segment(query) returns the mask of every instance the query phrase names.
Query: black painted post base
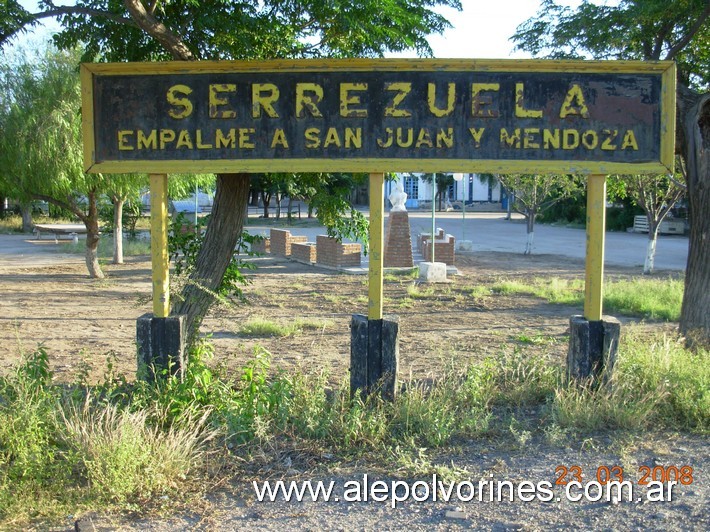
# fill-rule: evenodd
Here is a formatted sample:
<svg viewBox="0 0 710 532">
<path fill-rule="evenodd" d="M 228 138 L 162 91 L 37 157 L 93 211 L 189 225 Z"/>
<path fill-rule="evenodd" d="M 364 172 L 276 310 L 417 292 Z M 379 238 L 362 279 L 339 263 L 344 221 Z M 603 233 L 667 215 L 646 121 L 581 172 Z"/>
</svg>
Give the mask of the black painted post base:
<svg viewBox="0 0 710 532">
<path fill-rule="evenodd" d="M 183 373 L 185 366 L 185 343 L 184 316 L 172 316 L 165 318 L 158 318 L 150 314 L 145 314 L 137 319 L 137 334 L 138 360 L 137 379 L 154 382 L 156 378 L 166 374 L 166 369 L 172 374 Z"/>
<path fill-rule="evenodd" d="M 353 315 L 351 323 L 351 337 L 350 382 L 352 396 L 360 389 L 363 398 L 367 397 L 374 392 L 379 392 L 383 399 L 393 401 L 396 393 L 399 351 L 398 330 L 398 316 L 388 316 L 380 320 L 371 320 L 362 315 Z"/>
<path fill-rule="evenodd" d="M 570 380 L 589 380 L 606 383 L 611 377 L 617 354 L 621 327 L 619 320 L 610 316 L 605 316 L 599 321 L 590 321 L 581 316 L 571 316 L 570 321 L 570 334 L 569 349 L 567 359 L 567 373 Z"/>
</svg>

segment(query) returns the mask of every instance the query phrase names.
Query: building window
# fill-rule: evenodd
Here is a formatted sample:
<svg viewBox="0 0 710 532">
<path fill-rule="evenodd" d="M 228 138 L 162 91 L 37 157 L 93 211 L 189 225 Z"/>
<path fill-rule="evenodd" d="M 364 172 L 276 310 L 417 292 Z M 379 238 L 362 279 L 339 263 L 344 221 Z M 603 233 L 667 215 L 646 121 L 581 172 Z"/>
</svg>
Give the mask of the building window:
<svg viewBox="0 0 710 532">
<path fill-rule="evenodd" d="M 418 190 L 419 178 L 417 177 L 408 176 L 404 178 L 404 183 L 403 185 L 404 191 L 409 199 L 419 199 Z"/>
</svg>

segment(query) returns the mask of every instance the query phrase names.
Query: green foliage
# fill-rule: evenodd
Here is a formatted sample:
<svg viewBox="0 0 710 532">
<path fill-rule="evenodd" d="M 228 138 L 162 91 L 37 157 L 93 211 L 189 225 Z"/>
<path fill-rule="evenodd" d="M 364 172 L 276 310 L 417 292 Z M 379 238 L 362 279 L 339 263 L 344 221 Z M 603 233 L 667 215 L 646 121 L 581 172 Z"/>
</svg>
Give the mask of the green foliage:
<svg viewBox="0 0 710 532">
<path fill-rule="evenodd" d="M 438 204 L 436 208 L 440 210 L 443 208 L 443 202 L 448 189 L 454 182 L 453 174 L 449 173 L 426 173 L 422 174 L 410 174 L 410 176 L 415 177 L 419 176 L 421 179 L 430 184 L 435 180 L 436 184 L 436 191 L 434 199 Z"/>
<path fill-rule="evenodd" d="M 13 66 L 14 70 L 8 74 L 7 106 L 4 113 L 0 112 L 0 182 L 17 200 L 42 199 L 51 198 L 70 210 L 80 210 L 79 197 L 86 194 L 103 180 L 102 176 L 85 174 L 83 170 L 83 157 L 81 140 L 80 92 L 79 77 L 76 69 L 78 54 L 74 51 L 63 53 L 49 48 L 42 56 L 24 57 Z"/>
<path fill-rule="evenodd" d="M 548 208 L 539 215 L 538 220 L 543 223 L 586 224 L 586 200 L 585 195 L 577 194 L 563 199 L 562 199 Z M 611 209 L 607 209 L 607 228 L 610 228 L 609 218 Z"/>
<path fill-rule="evenodd" d="M 350 197 L 352 190 L 365 182 L 366 176 L 361 174 L 330 173 L 332 174 L 315 174 L 299 175 L 299 179 L 307 179 L 301 186 L 303 191 L 307 188 L 310 201 L 309 206 L 316 210 L 318 219 L 326 228 L 328 236 L 336 238 L 340 241 L 346 239 L 362 242 L 364 255 L 368 252 L 369 223 L 366 217 L 351 204 Z"/>
<path fill-rule="evenodd" d="M 210 216 L 199 218 L 196 226 L 181 212 L 170 224 L 168 247 L 168 253 L 175 266 L 175 275 L 187 277 L 195 270 L 198 254 L 202 246 L 204 235 L 210 220 Z M 241 287 L 249 283 L 249 279 L 243 275 L 242 270 L 253 270 L 257 267 L 252 263 L 243 259 L 242 255 L 254 256 L 251 244 L 262 237 L 243 232 L 232 255 L 219 287 L 216 291 L 216 295 L 222 298 L 229 296 L 243 298 L 243 293 Z"/>
<path fill-rule="evenodd" d="M 75 463 L 75 458 L 63 443 L 61 436 L 61 422 L 57 416 L 57 408 L 60 395 L 59 391 L 51 385 L 52 375 L 49 369 L 47 352 L 41 347 L 24 357 L 22 362 L 9 376 L 0 378 L 0 518 L 7 518 L 10 512 L 41 514 L 48 508 L 54 508 L 54 498 L 72 496 L 70 491 L 65 493 L 72 480 L 72 469 Z"/>
<path fill-rule="evenodd" d="M 606 229 L 609 231 L 619 231 L 624 232 L 629 228 L 634 226 L 634 217 L 637 215 L 643 214 L 643 210 L 639 208 L 630 201 L 623 201 L 621 206 L 614 205 L 606 209 Z"/>
<path fill-rule="evenodd" d="M 622 0 L 616 5 L 612 6 L 585 1 L 575 8 L 565 7 L 552 0 L 543 0 L 536 16 L 521 24 L 512 38 L 519 49 L 527 51 L 536 56 L 542 55 L 552 58 L 587 58 L 591 55 L 595 59 L 641 59 L 646 60 L 673 59 L 677 62 L 679 82 L 689 86 L 706 87 L 710 81 L 710 54 L 707 49 L 710 38 L 710 27 L 702 21 L 707 19 L 707 2 L 703 0 Z"/>
<path fill-rule="evenodd" d="M 500 181 L 506 189 L 514 192 L 515 196 L 513 206 L 515 210 L 523 214 L 528 218 L 532 217 L 533 219 L 567 198 L 575 198 L 581 195 L 583 190 L 581 181 L 578 176 L 550 174 L 507 174 L 498 176 Z"/>
<path fill-rule="evenodd" d="M 199 3 L 188 0 L 156 4 L 153 16 L 181 40 L 196 59 L 255 59 L 260 58 L 381 56 L 386 51 L 416 50 L 420 55 L 432 55 L 426 38 L 429 33 L 440 33 L 450 25 L 445 18 L 432 9 L 440 5 L 460 9 L 460 0 L 416 0 L 385 2 L 366 0 L 354 4 L 340 0 L 325 2 L 318 0 L 244 2 L 237 4 L 226 2 Z M 62 19 L 65 28 L 54 37 L 59 46 L 72 46 L 80 42 L 86 45 L 85 60 L 91 60 L 98 56 L 107 61 L 139 61 L 172 59 L 171 52 L 130 22 L 130 17 L 123 2 L 78 0 L 74 11 Z M 23 23 L 22 16 L 10 17 L 16 27 Z"/>
<path fill-rule="evenodd" d="M 83 408 L 70 408 L 64 419 L 67 443 L 76 454 L 80 468 L 80 474 L 86 478 L 91 495 L 101 502 L 119 505 L 148 499 L 154 496 L 173 492 L 176 481 L 185 480 L 193 470 L 201 465 L 206 443 L 216 435 L 214 431 L 204 429 L 208 411 L 200 418 L 182 418 L 165 430 L 149 421 L 160 414 L 149 409 L 133 412 L 108 404 L 95 406 L 88 399 Z"/>
</svg>

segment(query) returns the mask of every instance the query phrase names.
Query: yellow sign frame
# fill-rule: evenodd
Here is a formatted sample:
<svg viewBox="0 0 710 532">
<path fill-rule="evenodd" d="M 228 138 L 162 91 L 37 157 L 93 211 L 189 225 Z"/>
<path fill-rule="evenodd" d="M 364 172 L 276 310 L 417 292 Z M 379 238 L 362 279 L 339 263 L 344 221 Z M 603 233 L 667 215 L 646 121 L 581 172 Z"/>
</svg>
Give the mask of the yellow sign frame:
<svg viewBox="0 0 710 532">
<path fill-rule="evenodd" d="M 210 172 L 220 173 L 237 172 L 303 172 L 322 171 L 323 159 L 276 159 L 184 160 L 149 160 L 97 161 L 95 157 L 93 76 L 229 73 L 257 72 L 262 73 L 281 72 L 354 72 L 400 71 L 447 72 L 468 71 L 514 73 L 550 73 L 659 74 L 661 78 L 660 118 L 661 122 L 660 155 L 659 161 L 643 162 L 607 162 L 568 160 L 441 159 L 367 158 L 328 159 L 329 172 L 379 172 L 385 169 L 403 172 L 434 172 L 439 171 L 505 173 L 565 173 L 588 174 L 633 173 L 671 173 L 674 165 L 676 75 L 675 62 L 537 60 L 419 59 L 326 59 L 319 60 L 220 61 L 140 63 L 89 63 L 81 65 L 84 148 L 85 171 L 90 172 L 119 173 L 132 172 L 159 173 Z"/>
</svg>

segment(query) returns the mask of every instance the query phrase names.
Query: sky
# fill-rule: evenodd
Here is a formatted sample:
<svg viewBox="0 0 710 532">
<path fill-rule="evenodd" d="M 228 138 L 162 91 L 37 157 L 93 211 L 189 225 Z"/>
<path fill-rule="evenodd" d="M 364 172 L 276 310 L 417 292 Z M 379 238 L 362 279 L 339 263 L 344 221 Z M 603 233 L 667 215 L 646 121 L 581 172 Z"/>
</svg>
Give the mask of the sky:
<svg viewBox="0 0 710 532">
<path fill-rule="evenodd" d="M 539 0 L 461 0 L 463 8 L 462 13 L 452 9 L 439 9 L 454 26 L 441 35 L 432 36 L 429 40 L 436 58 L 524 58 L 530 56 L 520 51 L 513 52 L 513 44 L 509 39 L 515 32 L 517 27 L 526 20 L 535 15 L 539 7 Z M 25 34 L 14 42 L 21 45 L 35 42 L 39 37 Z M 22 5 L 31 11 L 36 7 L 36 0 L 21 0 Z M 581 0 L 558 0 L 558 3 L 569 6 L 578 6 Z M 595 0 L 599 3 L 617 4 L 619 0 Z M 55 30 L 59 27 L 53 21 L 47 23 L 46 27 Z M 404 54 L 398 54 L 397 57 L 415 57 L 414 51 Z M 72 4 L 72 0 L 58 0 L 56 4 Z"/>
</svg>

